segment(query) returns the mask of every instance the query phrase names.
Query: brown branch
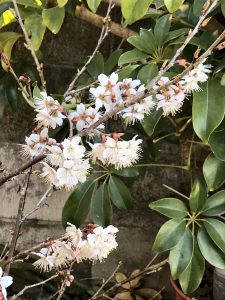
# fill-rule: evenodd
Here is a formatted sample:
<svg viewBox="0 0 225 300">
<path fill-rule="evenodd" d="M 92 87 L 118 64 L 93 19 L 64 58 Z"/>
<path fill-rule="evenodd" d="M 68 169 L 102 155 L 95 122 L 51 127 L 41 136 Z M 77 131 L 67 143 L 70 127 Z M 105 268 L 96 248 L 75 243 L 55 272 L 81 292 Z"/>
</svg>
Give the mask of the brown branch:
<svg viewBox="0 0 225 300">
<path fill-rule="evenodd" d="M 12 258 L 16 247 L 17 241 L 20 233 L 22 214 L 23 216 L 24 207 L 26 199 L 28 187 L 32 170 L 32 167 L 30 167 L 30 170 L 27 177 L 25 184 L 22 189 L 21 191 L 21 195 L 19 203 L 17 216 L 15 224 L 12 238 L 10 246 L 7 260 L 10 261 Z M 8 275 L 10 268 L 10 263 L 8 263 L 5 269 L 5 275 Z"/>
<path fill-rule="evenodd" d="M 2 185 L 9 180 L 14 177 L 20 174 L 24 171 L 31 167 L 32 166 L 43 160 L 46 156 L 47 155 L 39 155 L 29 162 L 25 164 L 17 170 L 3 176 L 0 180 L 0 186 Z"/>
<path fill-rule="evenodd" d="M 46 87 L 46 82 L 44 78 L 43 69 L 43 65 L 41 64 L 40 63 L 37 57 L 31 40 L 29 37 L 23 22 L 17 5 L 17 1 L 16 0 L 12 0 L 14 5 L 16 18 L 23 32 L 27 45 L 28 50 L 30 51 L 34 61 L 36 65 L 36 67 L 40 77 L 43 89 L 47 88 Z"/>
<path fill-rule="evenodd" d="M 91 12 L 86 8 L 83 6 L 76 6 L 75 15 L 77 17 L 97 27 L 102 28 L 102 27 L 104 23 L 104 17 L 101 16 L 97 14 L 95 14 Z M 111 21 L 110 26 L 110 32 L 115 35 L 124 39 L 126 39 L 131 36 L 137 35 L 139 34 L 130 29 L 123 27 L 120 25 L 116 23 Z"/>
</svg>

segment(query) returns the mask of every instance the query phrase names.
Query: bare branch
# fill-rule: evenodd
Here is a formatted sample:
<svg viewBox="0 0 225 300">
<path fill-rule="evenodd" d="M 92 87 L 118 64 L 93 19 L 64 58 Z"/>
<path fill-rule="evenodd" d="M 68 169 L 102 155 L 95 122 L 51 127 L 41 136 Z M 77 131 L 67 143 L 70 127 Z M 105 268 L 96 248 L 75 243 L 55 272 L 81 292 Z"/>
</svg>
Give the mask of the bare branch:
<svg viewBox="0 0 225 300">
<path fill-rule="evenodd" d="M 36 65 L 37 70 L 39 74 L 39 78 L 40 77 L 43 89 L 46 89 L 46 82 L 44 78 L 43 69 L 43 65 L 41 64 L 40 63 L 36 55 L 34 48 L 26 30 L 23 22 L 17 5 L 17 1 L 16 0 L 12 0 L 15 10 L 16 17 L 19 23 L 24 35 L 27 45 L 29 51 L 30 51 L 34 61 Z"/>
</svg>

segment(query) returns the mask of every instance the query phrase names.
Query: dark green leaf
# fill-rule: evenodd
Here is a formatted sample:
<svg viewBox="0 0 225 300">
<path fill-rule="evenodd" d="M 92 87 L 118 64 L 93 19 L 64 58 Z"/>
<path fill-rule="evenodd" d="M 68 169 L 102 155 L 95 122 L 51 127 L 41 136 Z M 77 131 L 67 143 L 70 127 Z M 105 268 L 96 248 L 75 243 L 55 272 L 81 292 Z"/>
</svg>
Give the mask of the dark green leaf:
<svg viewBox="0 0 225 300">
<path fill-rule="evenodd" d="M 149 54 L 153 54 L 151 53 L 155 50 L 156 46 L 155 38 L 151 30 L 143 29 L 140 30 L 140 35 L 138 36 L 132 36 L 127 39 L 128 42 L 138 49 Z"/>
<path fill-rule="evenodd" d="M 209 198 L 207 200 L 202 210 L 204 215 L 207 216 L 216 216 L 225 213 L 225 190 L 223 190 L 216 193 Z"/>
<path fill-rule="evenodd" d="M 141 123 L 141 124 L 143 127 L 148 136 L 152 136 L 154 132 L 156 126 L 161 118 L 163 114 L 162 108 L 158 110 L 154 111 L 149 115 L 145 116 L 145 117 Z"/>
<path fill-rule="evenodd" d="M 70 196 L 64 206 L 62 213 L 62 223 L 65 228 L 67 226 L 67 222 L 69 222 L 77 226 L 79 226 L 83 223 L 84 223 L 88 215 L 90 209 L 92 194 L 95 186 L 94 181 L 87 181 L 72 192 Z"/>
<path fill-rule="evenodd" d="M 225 0 L 221 0 L 221 10 L 224 16 L 225 16 Z"/>
<path fill-rule="evenodd" d="M 88 65 L 87 68 L 88 73 L 95 79 L 97 79 L 98 75 L 101 75 L 99 74 L 104 73 L 104 59 L 101 53 L 99 52 L 98 52 L 91 61 Z"/>
<path fill-rule="evenodd" d="M 202 280 L 204 274 L 205 268 L 205 261 L 199 249 L 197 241 L 195 237 L 194 238 L 194 246 L 192 258 L 188 266 L 185 270 L 179 277 L 179 281 L 182 289 L 185 294 L 188 294 L 194 292 L 198 287 Z"/>
<path fill-rule="evenodd" d="M 180 240 L 182 238 L 185 231 L 186 224 L 185 220 L 181 219 L 173 219 L 168 221 L 160 228 L 160 229 L 156 237 L 153 247 L 153 251 L 156 252 L 162 252 L 168 250 L 169 250 L 175 246 Z"/>
<path fill-rule="evenodd" d="M 192 190 L 190 196 L 190 207 L 192 212 L 196 212 L 201 210 L 205 203 L 207 199 L 207 189 L 206 184 L 203 177 L 201 176 L 195 176 L 193 182 Z"/>
<path fill-rule="evenodd" d="M 120 49 L 116 49 L 118 50 L 113 51 L 105 63 L 105 67 L 104 70 L 105 74 L 109 75 L 117 65 L 118 63 L 119 57 L 121 56 L 122 52 L 122 50 Z"/>
<path fill-rule="evenodd" d="M 167 15 L 164 15 L 158 19 L 155 26 L 154 31 L 155 38 L 158 46 L 160 46 L 164 44 L 165 40 L 167 37 L 170 29 L 171 23 L 171 18 L 172 18 L 170 14 L 165 14 Z"/>
<path fill-rule="evenodd" d="M 123 80 L 123 79 L 131 77 L 132 72 L 136 70 L 139 66 L 140 65 L 129 65 L 125 67 L 124 67 L 120 70 L 118 74 L 119 76 L 119 80 Z"/>
<path fill-rule="evenodd" d="M 209 141 L 210 146 L 212 150 L 216 157 L 220 160 L 225 161 L 225 118 L 216 130 L 211 134 Z"/>
<path fill-rule="evenodd" d="M 148 55 L 144 53 L 137 49 L 133 49 L 133 50 L 128 51 L 124 53 L 120 56 L 118 64 L 121 65 L 130 63 L 134 63 L 142 60 L 147 58 L 148 56 Z"/>
<path fill-rule="evenodd" d="M 206 0 L 194 0 L 193 8 L 193 12 L 195 16 L 199 17 L 201 14 L 203 7 L 206 2 Z"/>
<path fill-rule="evenodd" d="M 169 12 L 172 13 L 179 9 L 182 4 L 184 3 L 184 0 L 164 0 L 164 2 Z"/>
<path fill-rule="evenodd" d="M 219 79 L 215 79 L 207 82 L 201 85 L 201 91 L 195 92 L 193 94 L 193 123 L 194 129 L 196 133 L 203 141 L 207 143 L 211 134 L 218 126 L 222 121 L 224 117 L 225 107 L 225 88 L 220 85 Z"/>
<path fill-rule="evenodd" d="M 43 23 L 52 33 L 57 34 L 59 31 L 63 23 L 65 15 L 65 7 L 60 7 L 56 6 L 58 7 L 48 8 L 50 9 L 45 9 L 42 11 Z"/>
<path fill-rule="evenodd" d="M 138 74 L 137 78 L 144 84 L 148 84 L 158 73 L 158 66 L 155 64 L 150 64 L 148 65 L 144 65 L 146 66 L 142 67 Z"/>
<path fill-rule="evenodd" d="M 114 176 L 111 176 L 109 182 L 109 187 L 110 197 L 112 201 L 116 207 L 122 210 L 126 210 L 130 208 L 131 208 L 131 195 L 129 190 L 125 184 L 118 178 Z"/>
<path fill-rule="evenodd" d="M 112 170 L 112 174 L 113 173 L 119 176 L 126 177 L 137 177 L 139 174 L 138 168 L 136 167 L 129 167 L 131 168 L 126 168 L 118 170 L 114 169 Z"/>
<path fill-rule="evenodd" d="M 187 267 L 192 259 L 194 243 L 194 237 L 191 232 L 189 228 L 186 228 L 185 232 L 183 236 L 177 245 L 172 249 L 171 250 L 169 256 L 169 260 L 171 272 L 173 279 L 177 279 L 181 274 Z"/>
<path fill-rule="evenodd" d="M 121 3 L 121 8 L 123 16 L 129 24 L 133 23 L 138 20 L 140 19 L 146 14 L 149 7 L 153 1 L 154 0 L 122 0 Z"/>
<path fill-rule="evenodd" d="M 204 220 L 204 226 L 207 232 L 216 245 L 225 253 L 225 240 L 224 236 L 225 230 L 225 224 L 222 222 L 216 219 L 210 218 L 208 218 Z"/>
<path fill-rule="evenodd" d="M 20 105 L 22 100 L 22 96 L 20 92 L 18 90 L 18 85 L 16 81 L 12 78 L 8 78 L 5 82 L 5 90 L 8 101 L 13 111 L 17 111 Z"/>
<path fill-rule="evenodd" d="M 108 185 L 104 182 L 97 190 L 94 195 L 92 201 L 92 205 L 91 214 L 93 219 L 96 224 L 101 225 L 105 227 L 112 223 L 111 222 L 112 218 L 112 209 L 109 194 Z"/>
<path fill-rule="evenodd" d="M 179 29 L 169 32 L 166 39 L 165 38 L 165 43 L 167 43 L 171 41 L 176 39 L 181 36 L 184 37 L 184 35 L 186 35 L 189 31 L 191 29 L 187 28 L 183 28 Z"/>
<path fill-rule="evenodd" d="M 150 203 L 149 207 L 154 210 L 159 212 L 164 215 L 170 218 L 181 218 L 185 217 L 188 213 L 188 210 L 186 206 L 182 201 L 175 198 L 164 198 Z"/>
<path fill-rule="evenodd" d="M 216 267 L 221 269 L 225 269 L 225 255 L 217 246 L 212 240 L 206 231 L 204 227 L 201 227 L 198 233 L 197 237 L 200 250 L 205 259 L 212 265 Z"/>
<path fill-rule="evenodd" d="M 213 191 L 219 188 L 225 181 L 225 162 L 220 160 L 219 159 L 215 157 L 213 153 L 211 153 L 206 159 L 203 166 L 203 171 L 205 179 L 207 183 L 207 186 L 209 191 Z"/>
</svg>

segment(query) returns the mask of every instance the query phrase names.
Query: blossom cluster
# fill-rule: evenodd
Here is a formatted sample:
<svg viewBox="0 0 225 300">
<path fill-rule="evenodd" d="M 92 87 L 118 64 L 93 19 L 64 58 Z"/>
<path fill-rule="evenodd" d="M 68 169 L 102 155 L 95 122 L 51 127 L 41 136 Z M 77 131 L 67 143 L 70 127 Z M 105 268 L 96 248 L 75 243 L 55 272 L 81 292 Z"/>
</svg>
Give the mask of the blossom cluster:
<svg viewBox="0 0 225 300">
<path fill-rule="evenodd" d="M 205 65 L 205 60 L 189 72 L 178 82 L 171 83 L 168 77 L 162 77 L 153 87 L 154 93 L 150 96 L 145 96 L 145 85 L 141 85 L 140 80 L 134 80 L 130 78 L 119 81 L 118 74 L 113 73 L 109 76 L 102 74 L 98 76 L 99 86 L 90 88 L 93 102 L 86 105 L 82 103 L 76 105 L 76 109 L 72 111 L 67 111 L 61 106 L 59 102 L 46 94 L 46 92 L 41 92 L 39 98 L 35 98 L 34 103 L 38 125 L 34 133 L 25 139 L 26 145 L 23 145 L 23 152 L 34 157 L 42 154 L 46 154 L 46 159 L 43 163 L 43 171 L 41 176 L 56 187 L 71 189 L 77 186 L 77 184 L 85 182 L 90 169 L 90 159 L 94 164 L 97 160 L 104 165 L 111 165 L 117 169 L 129 167 L 136 163 L 140 156 L 141 150 L 140 144 L 142 140 L 135 137 L 128 141 L 121 139 L 122 134 L 108 134 L 104 133 L 104 124 L 98 124 L 97 128 L 90 131 L 89 138 L 93 140 L 96 135 L 101 138 L 102 142 L 89 142 L 90 151 L 83 146 L 81 138 L 77 136 L 66 138 L 63 142 L 59 143 L 54 139 L 50 138 L 48 132 L 49 128 L 55 129 L 57 126 L 61 126 L 65 119 L 72 127 L 70 133 L 76 128 L 77 132 L 88 128 L 95 123 L 106 113 L 117 105 L 123 104 L 127 100 L 131 100 L 131 104 L 117 113 L 117 116 L 122 117 L 127 124 L 143 120 L 145 116 L 151 113 L 153 108 L 157 110 L 162 109 L 164 116 L 171 115 L 175 115 L 181 108 L 187 95 L 192 91 L 198 91 L 200 88 L 199 83 L 207 81 L 211 65 Z"/>
<path fill-rule="evenodd" d="M 99 261 L 101 262 L 108 257 L 108 256 L 118 245 L 116 241 L 116 234 L 119 230 L 117 228 L 111 225 L 105 228 L 99 226 L 93 225 L 89 225 L 85 231 L 83 232 L 73 224 L 68 223 L 69 226 L 66 229 L 66 234 L 63 240 L 57 240 L 51 243 L 51 245 L 47 248 L 42 248 L 39 253 L 33 253 L 41 258 L 34 262 L 34 266 L 38 268 L 43 271 L 50 271 L 54 269 L 60 269 L 67 266 L 71 261 L 75 261 L 79 263 L 85 260 L 89 260 L 93 262 Z"/>
<path fill-rule="evenodd" d="M 0 268 L 0 298 L 6 300 L 7 300 L 7 290 L 6 290 L 13 282 L 13 278 L 10 276 L 3 276 L 3 271 L 1 267 Z"/>
</svg>

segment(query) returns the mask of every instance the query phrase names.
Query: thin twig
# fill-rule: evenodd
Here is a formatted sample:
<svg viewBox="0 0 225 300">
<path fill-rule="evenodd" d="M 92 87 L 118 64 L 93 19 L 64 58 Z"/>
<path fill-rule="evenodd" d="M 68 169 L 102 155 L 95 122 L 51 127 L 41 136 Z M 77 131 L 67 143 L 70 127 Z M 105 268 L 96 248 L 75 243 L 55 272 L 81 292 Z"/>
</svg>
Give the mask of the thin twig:
<svg viewBox="0 0 225 300">
<path fill-rule="evenodd" d="M 187 200 L 189 201 L 189 198 L 185 195 L 181 193 L 173 188 L 165 184 L 163 184 L 164 187 L 172 191 L 181 196 Z"/>
<path fill-rule="evenodd" d="M 21 194 L 18 210 L 17 216 L 14 228 L 12 239 L 10 245 L 8 256 L 8 261 L 10 261 L 13 256 L 16 246 L 18 238 L 20 233 L 21 223 L 21 219 L 23 214 L 25 202 L 26 200 L 27 192 L 29 184 L 31 172 L 32 172 L 32 167 L 30 167 L 30 171 L 28 174 L 25 184 L 22 189 Z M 10 263 L 8 263 L 5 269 L 5 275 L 8 275 L 10 268 Z"/>
<path fill-rule="evenodd" d="M 58 296 L 56 300 L 60 300 L 62 297 L 67 287 L 66 283 L 67 279 L 66 277 L 62 284 L 60 289 L 59 292 Z M 72 268 L 76 261 L 74 261 L 76 260 L 72 261 L 71 266 L 70 264 L 69 272 L 71 272 Z"/>
<path fill-rule="evenodd" d="M 120 261 L 115 269 L 111 275 L 107 278 L 96 292 L 90 299 L 96 299 L 96 298 L 103 289 L 115 275 L 121 266 L 122 264 L 122 262 Z"/>
<path fill-rule="evenodd" d="M 18 299 L 18 297 L 22 296 L 26 290 L 27 291 L 29 289 L 42 285 L 43 285 L 48 282 L 58 277 L 59 275 L 60 274 L 57 274 L 53 275 L 49 278 L 48 278 L 45 280 L 38 283 L 27 286 L 24 287 L 18 294 L 14 295 L 11 299 L 12 300 Z"/>
<path fill-rule="evenodd" d="M 110 0 L 108 8 L 106 15 L 104 19 L 104 24 L 103 22 L 101 33 L 96 46 L 93 52 L 87 61 L 81 69 L 76 75 L 70 84 L 68 88 L 64 94 L 64 97 L 67 97 L 70 93 L 79 77 L 83 74 L 87 67 L 94 57 L 99 49 L 103 41 L 104 41 L 108 34 L 110 26 L 110 14 L 112 7 L 112 0 Z"/>
<path fill-rule="evenodd" d="M 40 63 L 37 57 L 31 40 L 29 37 L 23 22 L 17 5 L 17 1 L 16 0 L 12 0 L 15 10 L 16 17 L 21 28 L 23 32 L 27 45 L 28 50 L 30 51 L 34 61 L 36 65 L 37 71 L 38 71 L 41 82 L 43 89 L 47 88 L 46 87 L 46 82 L 44 78 L 43 69 L 43 65 L 41 64 Z"/>
</svg>

